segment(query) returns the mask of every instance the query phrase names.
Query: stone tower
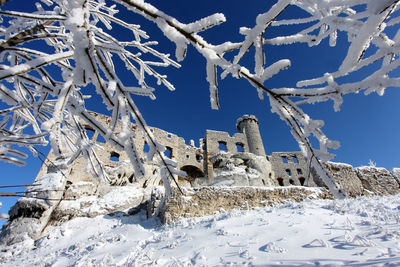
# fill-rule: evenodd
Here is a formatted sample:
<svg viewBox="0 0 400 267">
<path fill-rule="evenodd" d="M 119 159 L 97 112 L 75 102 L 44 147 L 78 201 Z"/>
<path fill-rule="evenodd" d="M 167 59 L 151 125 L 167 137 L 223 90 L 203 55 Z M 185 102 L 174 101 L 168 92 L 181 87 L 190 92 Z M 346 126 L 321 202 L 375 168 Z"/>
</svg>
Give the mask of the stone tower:
<svg viewBox="0 0 400 267">
<path fill-rule="evenodd" d="M 238 119 L 236 125 L 238 131 L 245 134 L 249 148 L 249 152 L 250 152 L 257 155 L 265 157 L 266 155 L 261 137 L 259 129 L 259 125 L 258 120 L 254 115 L 244 115 L 244 116 Z"/>
</svg>

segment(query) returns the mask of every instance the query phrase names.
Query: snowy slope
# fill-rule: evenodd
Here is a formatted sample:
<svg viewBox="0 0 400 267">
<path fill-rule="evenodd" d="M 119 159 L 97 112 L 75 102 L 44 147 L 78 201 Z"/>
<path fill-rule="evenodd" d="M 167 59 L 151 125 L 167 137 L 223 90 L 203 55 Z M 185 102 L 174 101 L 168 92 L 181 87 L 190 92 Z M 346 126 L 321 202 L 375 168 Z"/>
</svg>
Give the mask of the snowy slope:
<svg viewBox="0 0 400 267">
<path fill-rule="evenodd" d="M 247 211 L 235 210 L 201 218 L 184 219 L 172 225 L 162 226 L 157 219 L 146 220 L 144 212 L 131 216 L 100 216 L 92 219 L 78 218 L 50 230 L 46 236 L 34 244 L 20 244 L 13 247 L 1 247 L 1 266 L 141 266 L 145 265 L 166 266 L 244 266 L 248 265 L 287 266 L 400 266 L 400 195 L 395 196 L 338 200 L 309 200 L 302 203 L 287 204 L 282 206 L 261 208 Z"/>
</svg>

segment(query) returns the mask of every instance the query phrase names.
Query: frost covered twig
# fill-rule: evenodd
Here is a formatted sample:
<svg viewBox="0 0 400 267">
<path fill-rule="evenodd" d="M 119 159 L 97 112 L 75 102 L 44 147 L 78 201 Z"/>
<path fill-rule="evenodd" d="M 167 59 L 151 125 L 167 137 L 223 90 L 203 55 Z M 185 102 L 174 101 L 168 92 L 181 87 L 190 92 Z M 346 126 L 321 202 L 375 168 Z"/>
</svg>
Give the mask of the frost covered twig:
<svg viewBox="0 0 400 267">
<path fill-rule="evenodd" d="M 169 89 L 174 90 L 173 85 L 153 67 L 181 66 L 166 55 L 152 48 L 158 42 L 146 41 L 149 37 L 145 31 L 141 30 L 139 25 L 130 24 L 116 17 L 118 10 L 102 1 L 72 0 L 73 1 L 47 0 L 44 6 L 37 4 L 38 11 L 32 13 L 28 13 L 5 10 L 0 11 L 4 23 L 8 23 L 8 27 L 1 34 L 0 49 L 2 60 L 0 64 L 0 97 L 8 106 L 0 111 L 0 115 L 4 117 L 1 130 L 1 159 L 23 164 L 22 160 L 16 161 L 11 155 L 20 155 L 23 159 L 26 155 L 18 152 L 11 146 L 15 143 L 29 145 L 45 143 L 44 136 L 49 133 L 55 156 L 61 155 L 70 157 L 70 162 L 82 154 L 87 160 L 88 166 L 94 175 L 106 182 L 108 178 L 96 153 L 96 146 L 88 138 L 85 132 L 85 127 L 96 129 L 109 143 L 128 153 L 135 171 L 135 175 L 139 177 L 145 173 L 134 142 L 135 133 L 131 126 L 131 120 L 135 121 L 150 146 L 149 159 L 156 155 L 161 164 L 165 165 L 171 179 L 176 172 L 176 166 L 167 160 L 162 153 L 164 149 L 154 138 L 133 100 L 132 95 L 143 95 L 154 99 L 154 89 L 145 82 L 146 76 L 152 76 Z M 111 126 L 107 129 L 85 110 L 85 98 L 80 91 L 91 83 L 96 87 L 97 93 L 101 95 L 108 109 L 113 109 Z M 120 79 L 115 59 L 120 59 L 137 80 L 139 87 L 125 86 Z M 110 32 L 115 24 L 120 26 L 132 34 L 132 41 L 121 41 Z M 115 134 L 118 120 L 122 122 L 122 132 Z M 40 46 L 25 47 L 25 43 L 42 42 Z M 50 70 L 50 64 L 57 67 L 61 76 Z M 143 53 L 153 56 L 154 60 L 142 59 Z M 35 130 L 35 136 L 24 133 L 31 128 Z M 47 44 L 47 48 L 54 49 L 52 53 L 43 48 L 43 41 Z M 11 140 L 6 132 L 14 133 Z M 18 128 L 11 128 L 18 121 Z M 24 114 L 24 123 L 19 119 Z M 7 3 L 3 0 L 0 5 Z"/>
</svg>

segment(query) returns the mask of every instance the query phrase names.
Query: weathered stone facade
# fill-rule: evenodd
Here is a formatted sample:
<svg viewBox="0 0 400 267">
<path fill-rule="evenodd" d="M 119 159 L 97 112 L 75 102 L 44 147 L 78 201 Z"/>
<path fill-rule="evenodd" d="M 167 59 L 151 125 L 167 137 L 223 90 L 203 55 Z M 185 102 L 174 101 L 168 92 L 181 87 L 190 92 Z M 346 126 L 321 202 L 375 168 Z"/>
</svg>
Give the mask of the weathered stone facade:
<svg viewBox="0 0 400 267">
<path fill-rule="evenodd" d="M 219 185 L 244 186 L 288 186 L 292 185 L 313 187 L 325 185 L 311 169 L 309 175 L 305 159 L 301 152 L 272 152 L 270 156 L 266 154 L 258 126 L 258 119 L 254 116 L 245 115 L 237 120 L 236 127 L 238 132 L 232 135 L 226 132 L 211 130 L 206 130 L 205 137 L 199 140 L 199 144 L 197 148 L 192 139 L 188 145 L 183 138 L 176 135 L 154 127 L 149 127 L 155 138 L 159 143 L 166 147 L 166 156 L 177 162 L 177 168 L 184 171 L 189 175 L 185 178 L 178 177 L 179 186 L 189 187 Z M 325 166 L 348 195 L 353 197 L 368 194 L 390 194 L 397 193 L 400 180 L 400 172 L 398 168 L 392 172 L 382 169 L 355 169 L 351 166 L 346 164 L 326 163 Z M 88 135 L 92 141 L 104 149 L 97 152 L 101 161 L 105 163 L 112 185 L 125 185 L 130 184 L 142 188 L 156 186 L 161 184 L 158 165 L 144 160 L 146 175 L 141 179 L 136 179 L 127 155 L 123 152 L 117 151 L 111 146 L 103 142 L 97 132 L 85 126 Z M 67 170 L 68 184 L 73 184 L 77 182 L 84 182 L 99 183 L 85 171 L 86 165 L 84 158 L 80 156 Z M 139 156 L 144 159 L 148 150 L 145 139 L 141 132 L 136 130 L 136 125 L 131 125 L 136 134 L 135 140 Z M 110 122 L 110 117 L 94 113 L 97 120 L 106 125 Z M 47 172 L 46 164 L 44 164 L 37 177 L 39 178 Z M 50 152 L 49 159 L 54 161 L 54 157 Z"/>
<path fill-rule="evenodd" d="M 398 181 L 395 179 L 394 174 L 387 170 L 383 168 L 378 168 L 369 166 L 360 167 L 355 169 L 359 177 L 364 188 L 374 194 L 379 195 L 391 195 L 400 193 L 400 189 Z"/>
<path fill-rule="evenodd" d="M 177 220 L 183 217 L 197 217 L 214 214 L 214 213 L 234 209 L 242 209 L 244 210 L 256 207 L 272 206 L 292 202 L 299 202 L 308 199 L 333 199 L 333 197 L 325 188 L 314 188 L 306 187 L 293 186 L 289 187 L 214 187 L 184 188 L 185 196 L 176 192 L 171 198 L 167 199 L 166 206 L 161 218 L 164 223 L 169 223 Z"/>
<path fill-rule="evenodd" d="M 332 174 L 334 178 L 343 189 L 350 197 L 354 197 L 363 195 L 367 194 L 357 173 L 352 166 L 347 164 L 329 162 L 324 164 L 327 170 Z M 316 178 L 315 181 L 317 186 L 323 186 L 323 182 Z"/>
<path fill-rule="evenodd" d="M 267 161 L 262 168 L 259 168 L 258 180 L 253 180 L 245 185 L 274 185 L 272 167 L 266 154 L 264 148 L 258 126 L 258 120 L 253 116 L 246 115 L 238 119 L 237 126 L 239 132 L 231 136 L 226 132 L 210 130 L 206 130 L 205 137 L 199 140 L 199 147 L 194 146 L 194 140 L 187 144 L 183 138 L 176 135 L 154 127 L 149 127 L 156 140 L 161 144 L 166 147 L 165 155 L 173 160 L 177 162 L 177 168 L 186 172 L 189 176 L 184 179 L 179 176 L 179 184 L 183 186 L 206 185 L 212 185 L 221 181 L 214 181 L 215 173 L 213 158 L 214 155 L 220 152 L 225 152 L 236 159 L 234 163 L 239 163 L 240 153 L 249 153 L 259 157 L 258 161 Z M 99 159 L 107 166 L 112 184 L 116 185 L 127 184 L 127 183 L 136 184 L 140 187 L 158 185 L 161 183 L 159 173 L 159 167 L 151 162 L 144 161 L 146 172 L 146 177 L 140 181 L 136 180 L 133 170 L 130 166 L 128 157 L 125 152 L 118 151 L 110 145 L 103 142 L 101 136 L 95 131 L 88 126 L 85 126 L 88 137 L 95 143 L 104 149 L 97 152 Z M 81 155 L 69 168 L 67 175 L 70 184 L 82 181 L 97 183 L 86 170 L 87 163 Z M 140 157 L 144 159 L 148 150 L 145 138 L 141 132 L 136 130 L 136 126 L 132 124 L 132 129 L 136 132 L 135 142 Z M 37 177 L 44 175 L 47 171 L 47 165 L 51 165 L 50 162 L 55 160 L 55 156 L 50 152 L 47 164 L 44 164 Z M 110 117 L 94 113 L 93 114 L 105 127 L 110 121 Z M 243 185 L 242 179 L 235 179 L 240 182 L 231 185 Z M 117 126 L 117 134 L 120 129 Z"/>
<path fill-rule="evenodd" d="M 301 152 L 273 152 L 271 156 L 269 157 L 273 171 L 277 181 L 280 186 L 299 185 L 305 185 L 307 174 L 306 162 Z M 311 186 L 316 186 L 312 179 L 310 179 L 308 185 Z"/>
</svg>

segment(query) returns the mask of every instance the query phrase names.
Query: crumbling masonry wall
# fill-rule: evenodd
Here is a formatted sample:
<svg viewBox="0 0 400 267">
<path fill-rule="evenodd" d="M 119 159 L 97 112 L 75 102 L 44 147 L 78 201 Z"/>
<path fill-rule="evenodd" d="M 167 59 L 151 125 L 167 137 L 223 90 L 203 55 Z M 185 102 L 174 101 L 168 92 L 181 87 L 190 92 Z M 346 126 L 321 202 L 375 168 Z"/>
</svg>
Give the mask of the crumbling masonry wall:
<svg viewBox="0 0 400 267">
<path fill-rule="evenodd" d="M 226 132 L 216 131 L 210 130 L 206 130 L 205 143 L 205 148 L 206 154 L 205 152 L 206 159 L 204 168 L 206 172 L 208 179 L 209 183 L 213 183 L 214 169 L 213 164 L 211 160 L 211 157 L 218 152 L 223 151 L 228 153 L 232 153 L 249 152 L 247 140 L 243 133 L 235 133 L 232 137 Z M 243 151 L 239 151 L 240 148 Z"/>
<path fill-rule="evenodd" d="M 307 171 L 306 162 L 304 157 L 301 152 L 273 152 L 269 159 L 271 163 L 275 178 L 280 186 L 298 185 L 301 186 L 305 185 L 307 175 Z M 312 177 L 308 182 L 308 186 L 315 186 L 314 180 Z"/>
<path fill-rule="evenodd" d="M 183 138 L 155 127 L 149 127 L 156 140 L 162 145 L 166 147 L 165 155 L 174 160 L 178 163 L 178 168 L 181 169 L 198 170 L 197 175 L 204 175 L 203 169 L 204 153 L 202 148 L 195 147 L 194 144 L 187 145 Z M 95 130 L 90 128 L 88 125 L 84 125 L 87 134 L 91 141 L 103 149 L 96 151 L 99 159 L 111 170 L 115 168 L 125 161 L 129 161 L 128 155 L 123 151 L 119 151 L 109 144 L 104 142 L 104 140 Z M 92 177 L 92 175 L 86 171 L 87 163 L 83 156 L 79 156 L 68 169 L 66 175 L 68 178 L 68 183 L 87 182 L 98 183 L 98 181 Z M 144 159 L 145 168 L 148 175 L 156 174 L 159 170 L 159 166 L 146 162 L 145 160 L 148 149 L 145 138 L 141 132 L 137 128 L 135 124 L 131 126 L 136 135 L 134 140 L 140 157 Z M 51 150 L 47 159 L 38 173 L 37 178 L 47 173 L 47 166 L 51 166 L 56 159 Z M 106 127 L 110 122 L 111 118 L 97 113 L 91 113 L 97 120 Z M 131 183 L 135 181 L 133 170 L 129 165 L 121 175 L 125 175 Z M 121 125 L 117 125 L 115 135 L 121 131 Z M 182 185 L 187 185 L 186 181 L 181 181 Z M 152 181 L 157 185 L 161 181 Z"/>
<path fill-rule="evenodd" d="M 367 166 L 354 168 L 354 167 L 348 164 L 331 162 L 324 163 L 327 170 L 332 174 L 334 178 L 347 194 L 350 197 L 377 195 L 391 195 L 400 193 L 400 180 L 399 173 L 394 170 L 393 171 L 389 171 L 383 168 L 379 168 L 372 166 Z M 313 178 L 317 186 L 326 186 L 315 174 Z M 314 172 L 313 168 L 311 172 Z"/>
<path fill-rule="evenodd" d="M 207 130 L 204 139 L 199 139 L 199 147 L 195 146 L 193 140 L 188 146 L 183 138 L 176 135 L 154 127 L 149 127 L 157 141 L 167 148 L 166 155 L 177 162 L 178 168 L 187 172 L 188 178 L 178 177 L 178 183 L 182 186 L 200 186 L 218 184 L 224 184 L 223 178 L 233 182 L 232 185 L 285 186 L 324 186 L 324 184 L 312 170 L 308 182 L 306 161 L 300 152 L 273 152 L 271 156 L 266 156 L 258 126 L 258 120 L 253 116 L 246 115 L 237 120 L 237 128 L 239 132 L 231 136 L 227 132 Z M 135 125 L 131 125 L 136 134 L 135 140 L 140 157 L 144 159 L 144 166 L 146 170 L 146 179 L 137 180 L 129 163 L 128 156 L 122 151 L 118 151 L 103 141 L 100 135 L 88 126 L 84 126 L 89 138 L 104 149 L 98 151 L 98 156 L 105 164 L 112 181 L 111 185 L 122 185 L 130 183 L 140 187 L 149 187 L 161 184 L 158 165 L 145 160 L 148 147 L 145 138 Z M 361 168 L 355 169 L 351 166 L 346 164 L 326 163 L 326 168 L 346 192 L 350 196 L 357 196 L 369 194 L 393 194 L 399 192 L 400 171 L 392 172 L 383 169 L 369 168 Z M 99 183 L 86 170 L 87 162 L 80 156 L 68 169 L 65 174 L 68 178 L 67 185 L 83 182 Z M 93 112 L 93 116 L 105 126 L 110 123 L 110 118 Z M 51 166 L 50 162 L 56 159 L 50 151 L 48 163 L 44 164 L 37 177 L 47 174 L 46 164 Z M 214 182 L 214 176 L 217 171 L 218 179 Z M 257 159 L 252 158 L 251 154 L 261 158 Z M 116 134 L 122 129 L 118 125 Z M 224 157 L 223 153 L 228 153 Z"/>
</svg>

